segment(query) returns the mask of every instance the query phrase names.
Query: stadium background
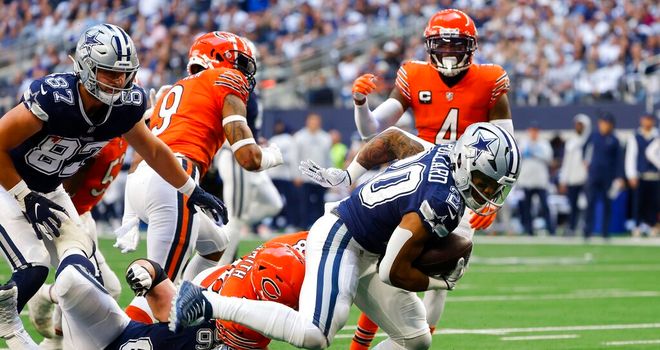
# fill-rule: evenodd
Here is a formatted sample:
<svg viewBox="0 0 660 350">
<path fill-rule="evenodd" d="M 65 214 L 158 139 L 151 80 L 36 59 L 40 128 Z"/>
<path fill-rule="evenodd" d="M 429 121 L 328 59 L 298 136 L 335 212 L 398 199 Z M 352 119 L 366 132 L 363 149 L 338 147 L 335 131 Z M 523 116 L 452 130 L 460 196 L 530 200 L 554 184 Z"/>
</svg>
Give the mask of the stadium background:
<svg viewBox="0 0 660 350">
<path fill-rule="evenodd" d="M 466 11 L 477 22 L 480 40 L 475 62 L 501 64 L 510 75 L 512 86 L 509 95 L 517 137 L 524 137 L 527 126 L 539 126 L 545 139 L 569 136 L 575 114 L 586 113 L 594 121 L 606 111 L 616 117 L 616 133 L 624 146 L 643 113 L 657 114 L 660 97 L 660 10 L 656 1 L 522 1 L 394 1 L 390 0 L 282 1 L 253 0 L 235 1 L 42 1 L 3 1 L 0 10 L 0 94 L 0 112 L 4 113 L 15 105 L 19 96 L 31 80 L 52 72 L 72 70 L 68 57 L 82 29 L 102 21 L 122 25 L 133 38 L 140 53 L 141 67 L 138 78 L 147 89 L 176 81 L 185 74 L 187 51 L 196 33 L 224 29 L 250 38 L 259 48 L 259 91 L 263 112 L 262 137 L 271 137 L 275 121 L 284 121 L 293 132 L 303 126 L 306 114 L 317 111 L 323 118 L 323 128 L 340 130 L 344 144 L 351 145 L 355 133 L 350 90 L 353 80 L 362 73 L 371 72 L 379 76 L 377 93 L 369 98 L 373 106 L 384 100 L 391 89 L 398 65 L 405 59 L 426 59 L 421 34 L 428 18 L 440 8 L 453 7 Z M 660 292 L 656 277 L 660 268 L 660 245 L 657 239 L 629 240 L 629 195 L 624 190 L 615 201 L 611 229 L 621 236 L 606 244 L 597 240 L 586 246 L 577 238 L 478 237 L 470 271 L 449 300 L 447 311 L 433 348 L 548 349 L 659 348 L 660 305 L 656 302 Z M 112 238 L 101 239 L 111 265 L 120 275 L 128 262 L 143 252 L 123 256 L 111 247 Z M 553 184 L 549 189 L 557 219 L 565 210 L 565 200 Z M 241 246 L 243 253 L 258 243 L 259 237 L 253 237 Z M 9 269 L 3 261 L 0 265 L 0 280 L 9 279 Z M 341 339 L 333 348 L 344 349 L 348 339 Z M 130 300 L 125 285 L 121 301 Z M 354 314 L 348 324 L 355 324 Z"/>
</svg>

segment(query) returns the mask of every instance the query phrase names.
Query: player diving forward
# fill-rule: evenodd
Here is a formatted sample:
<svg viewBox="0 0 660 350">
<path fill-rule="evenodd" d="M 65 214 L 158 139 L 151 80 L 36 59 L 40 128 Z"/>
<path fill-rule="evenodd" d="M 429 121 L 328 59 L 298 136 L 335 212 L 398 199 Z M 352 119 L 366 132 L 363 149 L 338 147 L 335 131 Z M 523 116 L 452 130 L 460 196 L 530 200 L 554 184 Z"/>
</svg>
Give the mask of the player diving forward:
<svg viewBox="0 0 660 350">
<path fill-rule="evenodd" d="M 179 290 L 170 318 L 170 327 L 177 330 L 213 318 L 232 321 L 258 331 L 271 338 L 288 342 L 295 346 L 315 349 L 328 347 L 339 329 L 343 327 L 348 317 L 350 306 L 354 303 L 381 327 L 391 337 L 377 347 L 387 348 L 425 349 L 431 346 L 431 336 L 425 316 L 425 308 L 414 291 L 453 289 L 464 270 L 464 259 L 460 259 L 454 271 L 446 276 L 428 277 L 411 265 L 428 242 L 435 237 L 443 237 L 456 228 L 466 205 L 473 210 L 480 211 L 487 207 L 496 210 L 502 205 L 519 174 L 520 154 L 513 137 L 501 128 L 489 123 L 477 123 L 468 127 L 455 145 L 431 145 L 417 141 L 395 128 L 390 128 L 369 142 L 361 151 L 347 173 L 349 177 L 375 165 L 398 159 L 383 172 L 354 190 L 350 197 L 315 222 L 309 233 L 306 250 L 306 270 L 298 311 L 277 303 L 230 298 L 207 292 L 184 281 Z M 323 176 L 309 171 L 310 176 Z"/>
<path fill-rule="evenodd" d="M 149 164 L 172 186 L 189 199 L 190 208 L 197 205 L 210 210 L 215 215 L 227 215 L 221 201 L 202 190 L 182 168 L 168 147 L 152 135 L 141 120 L 145 107 L 145 91 L 132 84 L 139 65 L 136 48 L 125 30 L 110 24 L 101 24 L 89 28 L 82 34 L 77 44 L 74 60 L 74 73 L 52 74 L 33 81 L 17 106 L 0 118 L 0 194 L 0 245 L 3 254 L 13 269 L 11 280 L 18 286 L 17 306 L 19 312 L 47 278 L 49 265 L 54 265 L 53 261 L 71 261 L 84 257 L 79 263 L 95 275 L 96 268 L 87 258 L 92 256 L 94 249 L 93 240 L 82 227 L 82 223 L 69 197 L 62 187 L 62 181 L 71 176 L 84 164 L 85 160 L 98 152 L 111 139 L 122 135 Z M 0 337 L 5 338 L 9 346 L 23 343 L 24 330 L 21 324 L 6 324 L 0 319 Z"/>
<path fill-rule="evenodd" d="M 367 138 L 395 124 L 405 110 L 411 109 L 419 138 L 437 144 L 456 141 L 468 126 L 477 122 L 490 122 L 513 134 L 513 126 L 507 94 L 509 87 L 508 75 L 501 66 L 492 64 L 472 64 L 473 56 L 477 49 L 478 35 L 474 21 L 463 12 L 455 9 L 443 9 L 431 17 L 424 31 L 425 44 L 428 55 L 428 61 L 409 61 L 402 64 L 398 71 L 395 86 L 387 100 L 371 112 L 367 103 L 367 95 L 375 89 L 373 74 L 364 74 L 354 82 L 353 93 L 355 108 L 355 122 L 362 137 Z M 471 240 L 475 229 L 485 229 L 495 220 L 495 213 L 474 213 L 467 210 L 455 232 Z M 425 294 L 424 302 L 427 307 L 429 325 L 434 329 L 444 310 L 446 291 L 434 291 Z M 377 329 L 368 319 L 361 317 L 358 323 L 358 332 L 366 331 L 355 338 L 364 344 L 353 343 L 352 350 L 366 348 Z"/>
</svg>

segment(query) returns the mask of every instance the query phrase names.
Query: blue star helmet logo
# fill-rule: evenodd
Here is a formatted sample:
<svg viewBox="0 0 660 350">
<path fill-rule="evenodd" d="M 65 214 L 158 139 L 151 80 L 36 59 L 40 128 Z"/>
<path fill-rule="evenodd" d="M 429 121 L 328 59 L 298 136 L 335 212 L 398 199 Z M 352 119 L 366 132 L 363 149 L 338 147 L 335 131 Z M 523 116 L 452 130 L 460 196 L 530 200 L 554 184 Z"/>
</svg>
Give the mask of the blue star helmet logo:
<svg viewBox="0 0 660 350">
<path fill-rule="evenodd" d="M 496 153 L 491 149 L 491 145 L 497 140 L 497 137 L 491 138 L 485 138 L 482 132 L 478 132 L 477 137 L 477 141 L 473 143 L 468 145 L 469 146 L 476 150 L 476 154 L 474 157 L 473 162 L 476 162 L 485 151 L 488 155 L 489 160 L 494 158 Z"/>
<path fill-rule="evenodd" d="M 97 36 L 101 33 L 97 30 L 94 34 L 89 32 L 85 33 L 85 40 L 82 46 L 82 48 L 88 49 L 87 50 L 87 54 L 88 56 L 91 52 L 92 47 L 98 45 L 103 45 L 103 43 L 97 39 Z"/>
</svg>

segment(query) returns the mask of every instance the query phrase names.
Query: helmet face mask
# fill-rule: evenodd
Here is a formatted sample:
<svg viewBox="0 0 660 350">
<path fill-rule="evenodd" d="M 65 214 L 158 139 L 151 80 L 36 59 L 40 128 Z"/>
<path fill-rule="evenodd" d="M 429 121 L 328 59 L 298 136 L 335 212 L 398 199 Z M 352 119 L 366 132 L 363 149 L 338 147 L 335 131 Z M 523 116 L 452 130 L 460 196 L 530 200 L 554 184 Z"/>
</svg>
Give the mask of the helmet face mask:
<svg viewBox="0 0 660 350">
<path fill-rule="evenodd" d="M 203 70 L 222 67 L 235 69 L 241 72 L 248 81 L 250 92 L 256 84 L 255 77 L 257 66 L 252 50 L 246 40 L 232 33 L 215 31 L 203 35 L 196 39 L 192 45 L 189 52 L 189 59 L 187 67 L 189 74 L 195 74 Z"/>
<path fill-rule="evenodd" d="M 107 105 L 118 106 L 123 104 L 122 94 L 132 90 L 134 78 L 139 67 L 139 62 L 136 50 L 132 40 L 120 27 L 109 24 L 100 24 L 87 29 L 78 41 L 73 59 L 75 73 L 79 76 L 84 87 L 95 98 Z M 112 76 L 112 73 L 125 73 L 125 78 L 123 86 L 114 86 L 110 83 L 102 81 L 99 77 L 99 73 Z"/>
<path fill-rule="evenodd" d="M 456 186 L 465 201 L 467 207 L 481 215 L 491 215 L 501 208 L 517 179 L 520 171 L 520 153 L 514 138 L 501 128 L 490 123 L 477 123 L 469 126 L 456 143 L 451 153 L 452 162 L 454 169 L 453 174 Z"/>
<path fill-rule="evenodd" d="M 426 48 L 431 65 L 442 74 L 446 76 L 454 76 L 468 69 L 472 61 L 472 56 L 477 48 L 477 32 L 476 27 L 471 18 L 461 11 L 454 9 L 447 9 L 438 12 L 430 19 L 424 33 Z"/>
</svg>

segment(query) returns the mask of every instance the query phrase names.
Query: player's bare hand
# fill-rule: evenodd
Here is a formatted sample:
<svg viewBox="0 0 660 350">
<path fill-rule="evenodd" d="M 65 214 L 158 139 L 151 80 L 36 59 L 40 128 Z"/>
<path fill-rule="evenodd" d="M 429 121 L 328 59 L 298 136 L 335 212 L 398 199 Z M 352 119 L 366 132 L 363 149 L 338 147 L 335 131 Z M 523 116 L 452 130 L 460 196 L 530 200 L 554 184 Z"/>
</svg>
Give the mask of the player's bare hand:
<svg viewBox="0 0 660 350">
<path fill-rule="evenodd" d="M 376 88 L 376 83 L 375 85 L 376 77 L 372 74 L 368 73 L 363 75 L 359 77 L 354 81 L 352 89 L 353 97 L 354 101 L 359 104 L 365 103 L 366 96 L 373 92 Z"/>
<path fill-rule="evenodd" d="M 351 186 L 351 180 L 350 176 L 346 170 L 334 168 L 323 168 L 318 165 L 312 160 L 302 160 L 299 166 L 299 170 L 306 176 L 318 184 L 327 188 L 339 186 Z"/>
</svg>

